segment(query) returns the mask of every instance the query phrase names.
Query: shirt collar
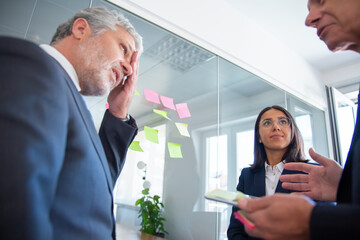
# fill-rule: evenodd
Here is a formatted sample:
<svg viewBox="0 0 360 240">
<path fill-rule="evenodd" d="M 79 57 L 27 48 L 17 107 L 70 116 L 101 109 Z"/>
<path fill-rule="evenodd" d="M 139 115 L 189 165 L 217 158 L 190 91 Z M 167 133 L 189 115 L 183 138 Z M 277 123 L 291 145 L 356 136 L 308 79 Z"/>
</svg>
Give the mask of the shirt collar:
<svg viewBox="0 0 360 240">
<path fill-rule="evenodd" d="M 79 80 L 76 72 L 74 68 L 70 62 L 61 54 L 58 50 L 51 46 L 46 44 L 41 44 L 40 47 L 57 61 L 64 69 L 70 77 L 78 91 L 80 92 L 81 89 L 79 84 Z"/>
<path fill-rule="evenodd" d="M 283 160 L 277 164 L 272 168 L 271 167 L 266 161 L 265 164 L 265 170 L 268 171 L 278 169 L 278 171 L 282 172 L 284 168 L 285 160 Z"/>
</svg>

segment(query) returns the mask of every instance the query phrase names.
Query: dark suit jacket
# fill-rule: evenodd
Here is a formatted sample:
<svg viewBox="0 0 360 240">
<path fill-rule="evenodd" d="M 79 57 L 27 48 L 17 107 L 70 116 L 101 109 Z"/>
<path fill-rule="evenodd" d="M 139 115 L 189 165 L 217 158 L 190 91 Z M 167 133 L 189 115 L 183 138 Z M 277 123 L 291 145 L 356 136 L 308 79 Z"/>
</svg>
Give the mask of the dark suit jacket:
<svg viewBox="0 0 360 240">
<path fill-rule="evenodd" d="M 124 163 L 128 147 L 137 132 L 136 122 L 132 119 L 130 124 L 125 123 L 106 112 L 98 136 L 90 114 L 84 102 L 67 73 L 54 59 L 33 43 L 13 38 L 0 38 L 0 234 L 0 239 L 20 239 L 49 240 L 53 239 L 70 240 L 85 240 L 94 239 L 98 240 L 115 239 L 115 223 L 113 213 L 113 187 Z"/>
<path fill-rule="evenodd" d="M 329 239 L 327 240 L 336 239 L 360 239 L 360 158 L 360 115 L 359 108 L 358 106 L 357 115 L 357 119 L 351 145 L 341 179 L 339 185 L 337 195 L 337 206 L 321 205 L 316 205 L 312 212 L 310 223 L 310 227 L 311 239 Z M 360 95 L 357 100 L 360 101 Z"/>
<path fill-rule="evenodd" d="M 249 168 L 244 168 L 241 173 L 239 178 L 239 182 L 237 188 L 237 190 L 242 192 L 253 196 L 260 197 L 265 196 L 265 167 L 257 170 L 252 170 Z M 244 231 L 244 225 L 240 221 L 235 218 L 233 213 L 239 208 L 233 207 L 228 230 L 227 235 L 229 240 L 252 239 L 259 239 L 257 238 L 251 237 Z M 291 193 L 292 191 L 282 188 L 280 180 L 276 188 L 275 193 Z M 300 173 L 297 171 L 292 171 L 284 169 L 282 174 L 287 174 Z"/>
</svg>

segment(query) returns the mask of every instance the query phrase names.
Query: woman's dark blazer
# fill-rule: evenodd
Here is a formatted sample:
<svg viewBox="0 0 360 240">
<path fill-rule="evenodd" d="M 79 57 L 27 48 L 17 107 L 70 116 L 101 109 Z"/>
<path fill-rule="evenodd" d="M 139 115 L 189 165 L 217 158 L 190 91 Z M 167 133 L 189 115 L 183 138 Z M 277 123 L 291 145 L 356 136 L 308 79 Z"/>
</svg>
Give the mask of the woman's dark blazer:
<svg viewBox="0 0 360 240">
<path fill-rule="evenodd" d="M 239 182 L 237 186 L 237 190 L 242 192 L 253 196 L 260 197 L 265 196 L 265 167 L 256 170 L 252 170 L 248 167 L 243 169 L 239 178 Z M 233 206 L 229 227 L 227 232 L 228 240 L 252 239 L 259 239 L 248 236 L 244 229 L 244 225 L 234 217 L 233 213 L 239 209 Z M 281 182 L 279 181 L 276 188 L 275 193 L 291 193 L 292 191 L 285 189 L 281 188 Z M 282 174 L 289 174 L 300 173 L 297 171 L 292 171 L 284 169 Z"/>
</svg>

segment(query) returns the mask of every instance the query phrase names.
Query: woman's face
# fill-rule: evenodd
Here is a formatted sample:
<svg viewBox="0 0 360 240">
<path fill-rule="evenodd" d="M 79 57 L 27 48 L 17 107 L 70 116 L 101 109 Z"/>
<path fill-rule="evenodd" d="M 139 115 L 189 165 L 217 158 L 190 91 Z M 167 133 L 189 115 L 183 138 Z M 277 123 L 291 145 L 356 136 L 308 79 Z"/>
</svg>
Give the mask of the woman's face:
<svg viewBox="0 0 360 240">
<path fill-rule="evenodd" d="M 259 142 L 264 144 L 264 147 L 267 153 L 268 150 L 275 151 L 281 151 L 285 152 L 291 141 L 291 126 L 290 119 L 281 111 L 274 109 L 270 109 L 264 113 L 261 117 L 259 124 L 259 136 L 260 134 Z"/>
</svg>

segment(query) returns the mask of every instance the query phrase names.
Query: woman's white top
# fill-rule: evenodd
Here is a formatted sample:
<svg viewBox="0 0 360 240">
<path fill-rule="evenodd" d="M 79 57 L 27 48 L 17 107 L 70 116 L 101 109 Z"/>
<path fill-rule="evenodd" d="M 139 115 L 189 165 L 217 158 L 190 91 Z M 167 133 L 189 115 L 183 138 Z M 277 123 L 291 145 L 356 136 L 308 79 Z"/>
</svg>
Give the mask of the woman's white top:
<svg viewBox="0 0 360 240">
<path fill-rule="evenodd" d="M 265 161 L 265 190 L 266 196 L 272 195 L 274 194 L 281 175 L 284 168 L 284 166 L 285 160 L 284 160 L 272 167 L 268 164 Z"/>
</svg>

